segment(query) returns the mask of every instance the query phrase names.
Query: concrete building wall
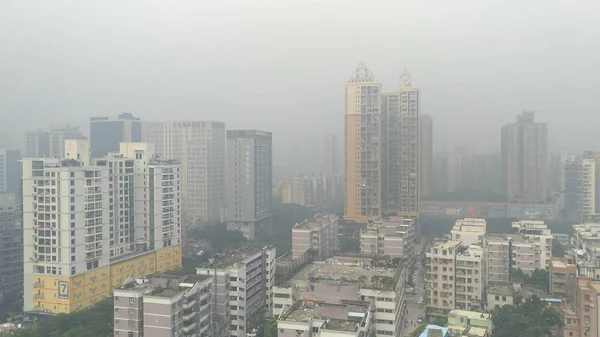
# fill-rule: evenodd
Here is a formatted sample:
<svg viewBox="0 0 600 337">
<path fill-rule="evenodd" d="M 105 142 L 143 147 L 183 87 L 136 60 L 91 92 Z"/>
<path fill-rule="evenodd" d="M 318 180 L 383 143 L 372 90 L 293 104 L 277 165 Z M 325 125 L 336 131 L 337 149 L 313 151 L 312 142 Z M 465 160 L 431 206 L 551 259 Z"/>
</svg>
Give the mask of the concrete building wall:
<svg viewBox="0 0 600 337">
<path fill-rule="evenodd" d="M 141 142 L 141 123 L 140 119 L 135 117 L 129 113 L 124 113 L 119 115 L 103 117 L 94 117 L 90 118 L 90 134 L 91 154 L 93 158 L 100 158 L 112 153 L 119 152 L 119 147 L 121 142 Z"/>
<path fill-rule="evenodd" d="M 509 202 L 546 203 L 547 195 L 548 154 L 547 147 L 547 124 L 534 122 L 534 112 L 524 112 L 517 116 L 517 122 L 502 127 L 502 151 L 503 183 L 506 188 L 506 194 Z"/>
<path fill-rule="evenodd" d="M 182 172 L 182 215 L 184 224 L 196 226 L 206 222 L 213 222 L 220 221 L 221 209 L 226 204 L 225 193 L 225 123 L 208 121 L 194 121 L 192 122 L 142 122 L 142 141 L 155 144 L 157 153 L 163 159 L 172 159 L 180 161 Z"/>
<path fill-rule="evenodd" d="M 227 137 L 227 225 L 229 230 L 240 230 L 247 239 L 254 240 L 258 232 L 268 232 L 273 229 L 269 226 L 264 228 L 260 225 L 272 223 L 271 201 L 272 173 L 272 138 L 270 132 L 251 130 L 227 130 Z"/>
<path fill-rule="evenodd" d="M 345 137 L 345 219 L 363 222 L 375 219 L 381 215 L 382 165 L 382 148 L 380 144 L 381 116 L 381 84 L 375 81 L 373 76 L 364 64 L 359 64 L 355 77 L 350 80 L 346 86 Z M 366 172 L 363 176 L 362 172 Z"/>
</svg>

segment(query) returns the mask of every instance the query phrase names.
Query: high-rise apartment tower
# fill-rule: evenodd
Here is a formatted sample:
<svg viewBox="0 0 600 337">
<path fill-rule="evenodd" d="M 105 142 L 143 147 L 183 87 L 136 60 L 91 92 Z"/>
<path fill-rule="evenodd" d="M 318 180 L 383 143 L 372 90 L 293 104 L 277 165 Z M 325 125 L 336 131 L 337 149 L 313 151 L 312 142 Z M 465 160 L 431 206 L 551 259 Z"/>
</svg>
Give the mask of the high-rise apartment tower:
<svg viewBox="0 0 600 337">
<path fill-rule="evenodd" d="M 547 184 L 548 164 L 547 141 L 547 125 L 543 123 L 535 123 L 533 112 L 524 112 L 516 117 L 518 122 L 506 125 L 502 129 L 502 140 L 501 144 L 502 150 L 503 184 L 506 189 L 507 202 L 534 203 L 545 203 L 547 199 Z"/>
<path fill-rule="evenodd" d="M 412 87 L 410 75 L 406 70 L 402 75 L 400 89 L 390 93 L 382 93 L 380 83 L 375 80 L 371 72 L 361 62 L 355 76 L 346 84 L 345 145 L 345 218 L 361 222 L 375 219 L 384 213 L 414 217 L 418 215 L 419 187 L 419 128 L 418 124 L 419 110 L 419 90 Z"/>
<path fill-rule="evenodd" d="M 227 213 L 226 217 L 228 230 L 240 230 L 247 239 L 254 240 L 257 233 L 264 231 L 270 231 L 272 227 L 271 199 L 272 195 L 272 136 L 270 132 L 251 130 L 227 130 Z"/>
<path fill-rule="evenodd" d="M 186 225 L 198 225 L 208 222 L 217 222 L 222 220 L 221 211 L 226 202 L 225 197 L 225 124 L 221 122 L 207 121 L 194 121 L 190 122 L 144 122 L 142 128 L 142 137 L 145 142 L 156 144 L 156 153 L 162 158 L 178 160 L 181 164 L 182 174 L 182 206 L 183 220 Z"/>
<path fill-rule="evenodd" d="M 95 161 L 95 165 L 89 164 L 89 144 L 86 139 L 65 140 L 66 158 L 23 159 L 23 202 L 24 310 L 46 313 L 68 313 L 85 308 L 111 294 L 111 288 L 118 287 L 130 277 L 137 278 L 174 269 L 181 266 L 181 225 L 179 213 L 179 167 L 177 163 L 159 161 L 152 155 L 152 144 L 121 143 L 121 153 Z"/>
</svg>

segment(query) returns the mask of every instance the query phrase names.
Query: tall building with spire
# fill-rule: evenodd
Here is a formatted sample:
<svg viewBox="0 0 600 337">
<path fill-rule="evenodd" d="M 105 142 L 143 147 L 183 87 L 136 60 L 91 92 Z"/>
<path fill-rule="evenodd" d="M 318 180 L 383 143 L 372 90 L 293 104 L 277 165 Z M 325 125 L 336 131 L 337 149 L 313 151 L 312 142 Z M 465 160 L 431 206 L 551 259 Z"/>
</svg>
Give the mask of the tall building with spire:
<svg viewBox="0 0 600 337">
<path fill-rule="evenodd" d="M 402 73 L 400 88 L 392 93 L 381 93 L 381 85 L 362 62 L 358 67 L 355 76 L 346 84 L 345 143 L 345 218 L 359 222 L 365 222 L 376 218 L 384 214 L 392 214 L 416 217 L 418 213 L 419 193 L 419 123 L 419 90 L 412 86 L 410 74 L 406 70 Z"/>
<path fill-rule="evenodd" d="M 384 196 L 384 203 L 383 207 L 386 214 L 394 214 L 414 217 L 418 216 L 419 185 L 419 90 L 412 86 L 410 73 L 405 68 L 400 79 L 400 88 L 394 92 L 383 94 L 382 99 L 382 116 L 383 122 L 381 132 L 381 138 L 384 150 L 382 159 L 384 172 L 383 180 Z"/>
<path fill-rule="evenodd" d="M 345 130 L 345 215 L 346 219 L 363 222 L 377 218 L 381 215 L 382 197 L 381 191 L 382 187 L 382 167 L 381 126 L 381 84 L 375 80 L 373 75 L 364 64 L 360 63 L 355 74 L 346 85 Z"/>
</svg>

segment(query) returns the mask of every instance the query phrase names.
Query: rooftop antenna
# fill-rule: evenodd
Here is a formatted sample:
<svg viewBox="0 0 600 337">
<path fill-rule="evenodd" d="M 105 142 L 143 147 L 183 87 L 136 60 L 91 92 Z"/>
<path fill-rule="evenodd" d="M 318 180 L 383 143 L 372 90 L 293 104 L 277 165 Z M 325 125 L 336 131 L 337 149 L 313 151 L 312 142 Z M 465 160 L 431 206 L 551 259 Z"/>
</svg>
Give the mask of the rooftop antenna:
<svg viewBox="0 0 600 337">
<path fill-rule="evenodd" d="M 362 61 L 360 61 L 356 69 L 355 75 L 356 76 L 351 79 L 351 82 L 369 82 L 374 81 L 374 77 L 372 73 Z"/>
<path fill-rule="evenodd" d="M 400 76 L 401 84 L 402 85 L 409 87 L 412 86 L 411 83 L 411 75 L 410 73 L 405 66 Z"/>
</svg>

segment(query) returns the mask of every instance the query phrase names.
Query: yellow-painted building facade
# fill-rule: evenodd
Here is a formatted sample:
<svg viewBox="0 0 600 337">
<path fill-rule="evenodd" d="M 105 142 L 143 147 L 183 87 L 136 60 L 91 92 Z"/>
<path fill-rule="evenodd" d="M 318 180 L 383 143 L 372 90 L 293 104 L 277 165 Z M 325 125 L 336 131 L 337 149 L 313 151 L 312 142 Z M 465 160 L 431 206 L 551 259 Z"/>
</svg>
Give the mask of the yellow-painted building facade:
<svg viewBox="0 0 600 337">
<path fill-rule="evenodd" d="M 135 256 L 129 259 L 117 262 L 109 266 L 101 267 L 76 276 L 68 277 L 43 274 L 33 274 L 33 305 L 34 311 L 57 314 L 62 313 L 69 313 L 89 307 L 102 299 L 112 295 L 112 289 L 120 286 L 128 277 L 140 278 L 154 274 L 159 274 L 181 267 L 182 263 L 181 244 Z"/>
</svg>

